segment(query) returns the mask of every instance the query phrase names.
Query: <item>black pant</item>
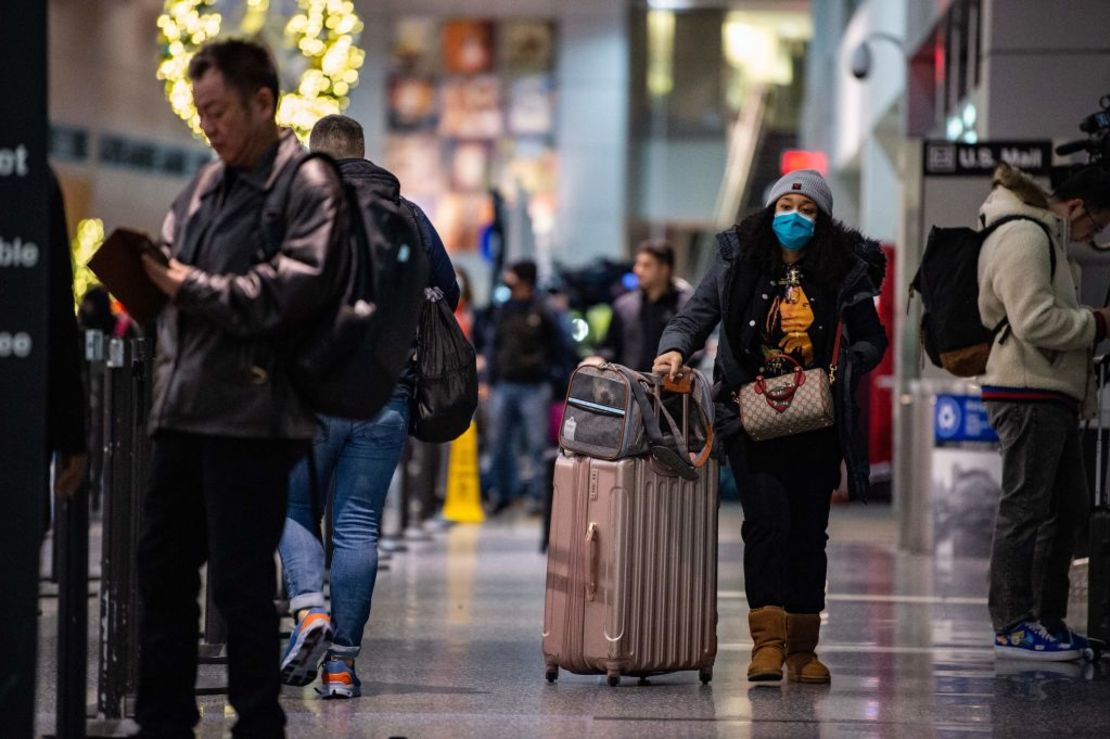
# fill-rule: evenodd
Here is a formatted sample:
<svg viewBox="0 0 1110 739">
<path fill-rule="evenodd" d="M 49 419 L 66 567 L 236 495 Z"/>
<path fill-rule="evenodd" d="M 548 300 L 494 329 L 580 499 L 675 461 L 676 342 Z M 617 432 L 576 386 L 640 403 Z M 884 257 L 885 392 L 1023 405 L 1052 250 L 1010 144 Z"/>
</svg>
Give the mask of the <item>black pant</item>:
<svg viewBox="0 0 1110 739">
<path fill-rule="evenodd" d="M 835 429 L 818 431 L 761 442 L 751 441 L 742 431 L 728 441 L 727 452 L 735 477 L 744 515 L 743 526 L 745 586 L 749 607 L 779 606 L 792 613 L 819 613 L 824 609 L 827 566 L 826 545 L 831 496 L 839 483 L 841 452 Z"/>
<path fill-rule="evenodd" d="M 245 737 L 284 737 L 285 716 L 279 704 L 280 621 L 273 602 L 276 586 L 274 555 L 283 528 L 289 472 L 308 447 L 305 442 L 217 437 L 163 431 L 154 440 L 150 480 L 137 559 L 142 612 L 140 631 L 140 670 L 136 716 L 145 736 L 190 737 L 199 718 L 194 695 L 198 654 L 200 566 L 209 561 L 209 579 L 216 605 L 228 624 L 229 701 L 240 716 L 233 735 Z"/>
</svg>

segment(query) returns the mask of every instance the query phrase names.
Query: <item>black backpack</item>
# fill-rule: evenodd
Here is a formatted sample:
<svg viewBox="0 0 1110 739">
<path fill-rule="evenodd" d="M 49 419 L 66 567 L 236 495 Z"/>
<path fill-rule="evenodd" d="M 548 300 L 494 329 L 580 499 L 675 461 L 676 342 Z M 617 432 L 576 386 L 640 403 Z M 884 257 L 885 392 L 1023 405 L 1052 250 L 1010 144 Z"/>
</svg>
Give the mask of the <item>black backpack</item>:
<svg viewBox="0 0 1110 739">
<path fill-rule="evenodd" d="M 924 308 L 920 329 L 922 346 L 932 363 L 959 377 L 972 377 L 983 373 L 996 336 L 1003 332 L 1000 342 L 1006 341 L 1009 322 L 1006 318 L 993 328 L 984 327 L 978 307 L 978 261 L 983 242 L 1000 226 L 1018 220 L 1031 221 L 1044 230 L 1048 243 L 1052 277 L 1056 270 L 1056 255 L 1047 226 L 1034 218 L 1018 215 L 1002 217 L 981 231 L 963 227 L 949 228 L 933 227 L 929 234 L 921 264 L 910 286 L 910 298 L 915 292 L 921 295 Z"/>
<path fill-rule="evenodd" d="M 436 443 L 449 442 L 461 436 L 469 427 L 478 403 L 478 382 L 475 350 L 465 336 L 440 290 L 431 288 L 426 291 L 426 299 L 421 310 L 417 350 L 414 365 L 416 378 L 413 396 L 410 403 L 410 434 L 421 441 Z"/>
<path fill-rule="evenodd" d="M 316 321 L 291 341 L 289 370 L 295 388 L 317 413 L 359 420 L 373 419 L 388 402 L 401 372 L 410 358 L 428 277 L 428 259 L 411 214 L 401 202 L 399 193 L 362 190 L 343 182 L 349 225 L 336 280 L 336 297 Z M 288 165 L 264 204 L 261 227 L 271 256 L 279 249 L 284 236 L 286 201 L 296 170 L 311 158 L 323 161 L 340 173 L 332 158 L 315 151 Z"/>
</svg>

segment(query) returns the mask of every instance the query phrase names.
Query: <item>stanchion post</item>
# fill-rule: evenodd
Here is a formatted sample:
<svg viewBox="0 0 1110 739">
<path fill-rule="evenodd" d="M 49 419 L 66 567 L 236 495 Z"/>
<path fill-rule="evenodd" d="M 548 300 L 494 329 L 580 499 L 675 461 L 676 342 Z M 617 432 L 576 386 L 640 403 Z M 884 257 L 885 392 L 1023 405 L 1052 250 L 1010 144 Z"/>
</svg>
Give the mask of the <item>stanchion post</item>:
<svg viewBox="0 0 1110 739">
<path fill-rule="evenodd" d="M 87 681 L 86 677 L 88 613 L 88 551 L 89 541 L 88 484 L 83 482 L 71 499 L 56 495 L 54 535 L 61 543 L 55 569 L 59 578 L 57 672 L 56 736 L 77 739 L 83 739 L 85 735 Z"/>
<path fill-rule="evenodd" d="M 401 462 L 402 476 L 402 495 L 401 510 L 402 538 L 407 541 L 416 542 L 430 541 L 431 537 L 421 526 L 422 520 L 421 511 L 414 511 L 414 506 L 422 507 L 423 493 L 429 483 L 428 476 L 432 471 L 425 468 L 428 463 L 427 445 L 410 439 Z"/>
<path fill-rule="evenodd" d="M 107 339 L 104 333 L 98 330 L 87 330 L 85 334 L 85 372 L 87 381 L 88 399 L 86 428 L 88 432 L 89 471 L 88 475 L 90 504 L 93 511 L 100 511 L 102 495 L 102 475 L 104 460 L 104 398 L 105 366 Z"/>
<path fill-rule="evenodd" d="M 379 541 L 379 552 L 384 552 L 389 557 L 394 553 L 407 551 L 407 547 L 403 542 L 405 501 L 404 490 L 404 479 L 405 455 L 401 462 L 394 471 L 387 496 L 382 525 L 382 535 Z"/>
<path fill-rule="evenodd" d="M 130 658 L 136 625 L 131 600 L 134 553 L 131 549 L 132 463 L 134 440 L 132 417 L 132 370 L 130 358 L 131 348 L 124 339 L 111 339 L 108 350 L 105 390 L 104 438 L 105 442 L 103 517 L 102 577 L 100 601 L 100 650 L 97 709 L 99 714 L 108 719 L 123 719 L 125 698 L 134 688 Z"/>
<path fill-rule="evenodd" d="M 55 736 L 82 739 L 86 736 L 86 689 L 89 564 L 88 558 L 90 494 L 99 486 L 104 452 L 101 444 L 103 427 L 103 405 L 101 396 L 105 369 L 105 335 L 96 329 L 85 332 L 85 372 L 89 391 L 88 410 L 86 418 L 89 435 L 89 475 L 72 498 L 55 496 L 55 524 L 54 535 L 59 545 L 54 567 L 60 583 L 58 604 L 57 697 L 55 720 Z"/>
<path fill-rule="evenodd" d="M 227 640 L 227 625 L 217 608 L 214 601 L 211 565 L 209 563 L 209 572 L 206 578 L 203 639 L 200 647 L 199 658 L 202 663 L 211 664 L 219 664 L 227 662 L 223 653 Z"/>
</svg>

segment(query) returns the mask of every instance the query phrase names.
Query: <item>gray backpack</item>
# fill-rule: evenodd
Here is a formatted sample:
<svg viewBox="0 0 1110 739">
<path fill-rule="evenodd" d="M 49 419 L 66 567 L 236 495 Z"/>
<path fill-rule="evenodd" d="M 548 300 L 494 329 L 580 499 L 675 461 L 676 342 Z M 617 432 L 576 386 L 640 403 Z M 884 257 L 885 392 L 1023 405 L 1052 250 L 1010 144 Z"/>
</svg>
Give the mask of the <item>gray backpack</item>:
<svg viewBox="0 0 1110 739">
<path fill-rule="evenodd" d="M 709 384 L 697 370 L 687 369 L 676 382 L 665 381 L 616 364 L 607 364 L 599 367 L 587 365 L 578 368 L 571 377 L 559 435 L 560 446 L 563 450 L 605 460 L 611 460 L 650 455 L 673 472 L 687 479 L 697 479 L 697 469 L 708 461 L 713 447 L 713 409 Z M 696 454 L 689 453 L 691 444 L 700 445 L 701 451 Z M 674 419 L 677 414 L 683 420 L 682 429 Z M 665 422 L 666 432 L 660 424 L 660 418 Z"/>
</svg>

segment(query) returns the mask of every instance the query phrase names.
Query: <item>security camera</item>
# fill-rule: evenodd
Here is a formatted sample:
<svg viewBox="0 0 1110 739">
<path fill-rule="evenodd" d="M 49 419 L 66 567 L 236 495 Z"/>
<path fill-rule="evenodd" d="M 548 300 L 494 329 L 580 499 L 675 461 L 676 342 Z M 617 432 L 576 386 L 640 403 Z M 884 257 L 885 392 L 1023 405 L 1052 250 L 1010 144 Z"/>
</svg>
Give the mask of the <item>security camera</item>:
<svg viewBox="0 0 1110 739">
<path fill-rule="evenodd" d="M 864 80 L 869 76 L 872 66 L 872 54 L 868 44 L 865 40 L 857 46 L 851 57 L 851 72 L 854 77 L 859 80 Z"/>
</svg>

